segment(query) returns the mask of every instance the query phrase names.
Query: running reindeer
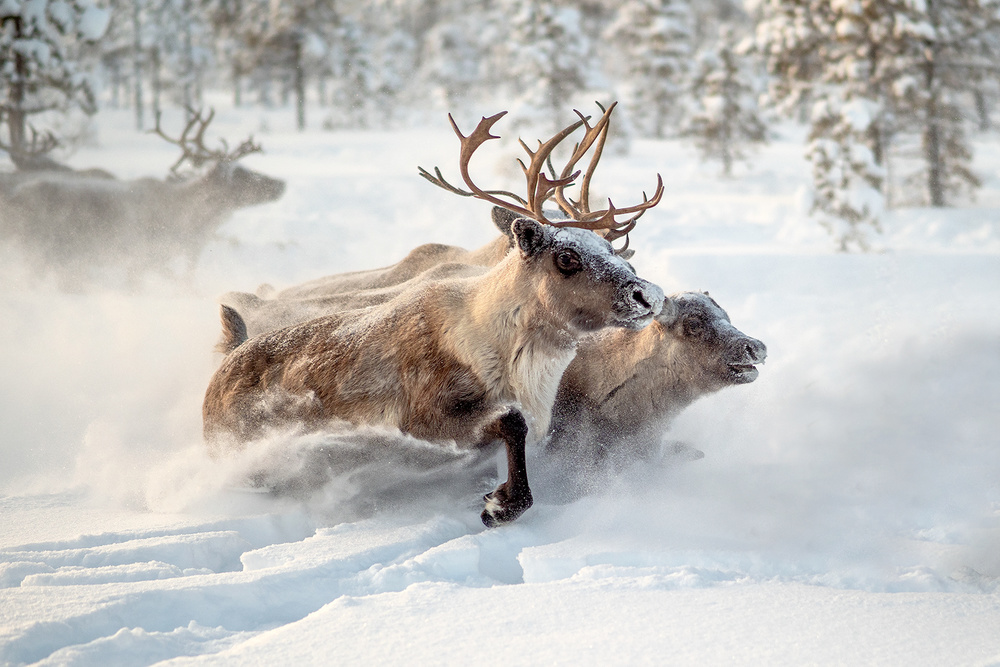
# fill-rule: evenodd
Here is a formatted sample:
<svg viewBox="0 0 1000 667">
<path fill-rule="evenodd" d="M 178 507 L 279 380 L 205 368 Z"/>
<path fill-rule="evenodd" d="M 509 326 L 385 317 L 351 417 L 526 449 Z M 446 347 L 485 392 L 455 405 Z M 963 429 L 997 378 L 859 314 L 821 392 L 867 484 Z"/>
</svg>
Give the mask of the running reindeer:
<svg viewBox="0 0 1000 667">
<path fill-rule="evenodd" d="M 94 266 L 123 268 L 131 277 L 150 268 L 164 269 L 173 258 L 182 257 L 191 265 L 209 238 L 234 210 L 276 200 L 283 194 L 285 183 L 238 165 L 239 159 L 262 150 L 251 138 L 231 150 L 223 140 L 221 148 L 211 149 L 205 146 L 205 132 L 214 117 L 214 111 L 204 115 L 195 111 L 178 138 L 171 138 L 161 129 L 158 117 L 155 133 L 182 150 L 166 180 L 147 178 L 123 181 L 105 173 L 85 173 L 64 169 L 37 169 L 0 175 L 0 238 L 18 245 L 42 267 L 57 270 L 68 279 L 86 278 Z M 199 175 L 185 174 L 181 168 L 186 163 Z"/>
<path fill-rule="evenodd" d="M 670 295 L 654 322 L 641 330 L 610 329 L 583 339 L 559 386 L 546 450 L 584 473 L 617 466 L 654 453 L 671 421 L 694 401 L 724 388 L 754 382 L 767 353 L 765 344 L 734 327 L 727 314 L 707 293 L 684 292 Z M 268 300 L 249 293 L 228 293 L 223 300 L 240 311 L 253 335 L 328 314 L 383 303 L 417 283 L 448 277 L 480 275 L 498 263 L 510 246 L 510 227 L 517 214 L 509 210 L 510 202 L 498 202 L 494 192 L 492 197 L 479 196 L 498 205 L 493 209 L 493 221 L 504 234 L 477 251 L 469 251 L 453 246 L 430 244 L 418 247 L 398 264 L 382 269 L 329 276 L 281 292 Z M 598 149 L 582 181 L 580 204 L 570 202 L 562 208 L 568 215 L 587 216 L 582 209 L 604 138 L 598 133 L 606 133 L 613 104 L 580 142 L 560 176 L 566 177 L 589 145 Z M 450 192 L 467 196 L 477 195 L 446 183 L 438 170 L 434 176 L 421 169 L 426 178 Z M 582 124 L 578 122 L 560 134 L 564 137 Z M 701 453 L 689 448 L 683 454 L 697 456 Z M 657 202 L 662 193 L 659 183 L 654 198 Z"/>
<path fill-rule="evenodd" d="M 532 150 L 524 168 L 528 195 L 525 199 L 507 192 L 520 216 L 509 227 L 514 249 L 491 268 L 477 275 L 413 282 L 387 302 L 364 309 L 335 313 L 249 339 L 242 319 L 234 309 L 223 306 L 223 350 L 227 355 L 208 386 L 203 407 L 205 438 L 216 453 L 266 434 L 269 428 L 285 425 L 318 429 L 337 420 L 396 428 L 425 440 L 481 450 L 503 442 L 508 460 L 508 479 L 487 496 L 481 519 L 488 526 L 515 520 L 532 504 L 525 457 L 525 445 L 546 435 L 559 382 L 582 337 L 608 327 L 643 329 L 661 309 L 665 298 L 658 287 L 642 279 L 593 228 L 610 233 L 633 228 L 636 218 L 658 201 L 658 196 L 632 207 L 586 213 L 584 230 L 547 217 L 542 206 L 550 198 L 560 199 L 576 172 L 550 180 L 541 169 L 562 135 Z M 473 195 L 496 203 L 497 192 L 481 190 L 469 177 L 468 164 L 475 151 L 494 136 L 489 131 L 502 114 L 483 119 L 468 137 L 455 128 L 461 143 L 460 170 Z"/>
</svg>

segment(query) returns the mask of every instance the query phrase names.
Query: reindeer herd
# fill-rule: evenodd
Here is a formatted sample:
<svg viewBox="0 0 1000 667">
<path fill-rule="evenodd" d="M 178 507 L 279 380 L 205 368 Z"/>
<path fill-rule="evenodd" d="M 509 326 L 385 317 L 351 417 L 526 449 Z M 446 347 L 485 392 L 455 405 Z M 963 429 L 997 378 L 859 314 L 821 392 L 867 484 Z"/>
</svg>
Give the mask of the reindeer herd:
<svg viewBox="0 0 1000 667">
<path fill-rule="evenodd" d="M 507 458 L 507 479 L 485 497 L 481 518 L 488 527 L 513 521 L 532 505 L 526 448 L 536 447 L 561 465 L 582 469 L 606 469 L 652 454 L 671 420 L 696 399 L 725 387 L 753 382 L 767 354 L 764 344 L 733 327 L 726 312 L 705 292 L 682 292 L 666 296 L 659 287 L 639 277 L 629 262 L 628 236 L 641 216 L 660 201 L 664 188 L 659 175 L 653 195 L 629 207 L 590 209 L 590 184 L 608 133 L 612 104 L 592 126 L 585 115 L 533 150 L 522 142 L 528 160 L 520 163 L 526 182 L 526 194 L 479 188 L 470 175 L 469 162 L 504 113 L 485 119 L 467 136 L 451 121 L 460 142 L 459 171 L 467 190 L 448 183 L 438 169 L 420 175 L 449 192 L 490 202 L 499 237 L 475 251 L 436 243 L 419 246 L 397 264 L 377 269 L 328 276 L 279 291 L 263 286 L 256 294 L 233 292 L 222 297 L 222 361 L 209 382 L 203 405 L 204 436 L 212 456 L 223 456 L 282 429 L 319 433 L 335 424 L 387 427 L 442 446 L 487 452 L 502 446 Z M 232 164 L 256 146 L 248 142 L 233 152 L 205 153 L 202 138 L 207 122 L 200 118 L 178 140 L 186 159 L 213 163 L 209 176 L 188 183 L 127 184 L 105 177 L 109 190 L 125 188 L 168 205 L 172 188 L 205 189 L 204 202 L 218 198 L 216 179 L 228 179 L 226 210 L 279 197 L 284 184 Z M 52 199 L 50 216 L 58 217 L 61 197 L 77 181 L 101 176 L 26 177 L 12 186 L 0 180 L 0 212 L 37 209 L 39 199 Z M 118 209 L 94 203 L 81 225 L 120 225 Z M 553 150 L 582 127 L 584 133 L 559 173 L 553 167 Z M 216 225 L 205 203 L 185 214 L 189 229 L 207 230 Z M 6 212 L 8 231 L 29 223 Z M 51 234 L 44 252 L 59 253 L 61 241 Z M 580 182 L 576 200 L 566 191 Z M 585 170 L 576 166 L 590 154 Z"/>
</svg>

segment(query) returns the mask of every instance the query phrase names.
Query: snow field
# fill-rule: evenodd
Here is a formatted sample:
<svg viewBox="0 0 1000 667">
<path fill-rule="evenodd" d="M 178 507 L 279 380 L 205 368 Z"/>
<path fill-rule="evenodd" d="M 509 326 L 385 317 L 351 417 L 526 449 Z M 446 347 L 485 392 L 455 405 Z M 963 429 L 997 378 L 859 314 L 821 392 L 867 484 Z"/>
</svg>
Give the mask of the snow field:
<svg viewBox="0 0 1000 667">
<path fill-rule="evenodd" d="M 200 400 L 217 359 L 210 350 L 218 334 L 216 295 L 269 282 L 279 287 L 324 274 L 389 264 L 420 242 L 436 241 L 474 247 L 493 238 L 486 205 L 445 194 L 416 177 L 417 164 L 454 175 L 458 143 L 445 127 L 411 132 L 295 135 L 276 116 L 249 166 L 290 181 L 282 201 L 236 214 L 187 276 L 150 278 L 130 290 L 109 282 L 70 294 L 20 269 L 9 252 L 0 271 L 0 344 L 9 352 L 0 384 L 0 664 L 152 664 L 162 661 L 240 664 L 416 663 L 897 664 L 1000 664 L 1000 450 L 997 446 L 1000 361 L 1000 224 L 995 217 L 1000 163 L 987 142 L 979 160 L 986 185 L 978 205 L 946 211 L 896 209 L 885 222 L 884 253 L 835 255 L 824 232 L 805 220 L 803 186 L 809 181 L 795 129 L 761 153 L 754 167 L 725 182 L 676 142 L 635 142 L 631 157 L 606 156 L 594 183 L 623 206 L 664 174 L 665 202 L 644 217 L 632 239 L 638 273 L 671 291 L 706 288 L 744 332 L 766 342 L 769 356 L 757 381 L 704 399 L 682 414 L 666 437 L 705 451 L 702 461 L 655 460 L 604 479 L 605 491 L 570 500 L 557 494 L 561 471 L 536 453 L 528 463 L 536 505 L 513 525 L 485 531 L 478 520 L 480 497 L 492 481 L 458 462 L 429 477 L 397 465 L 337 472 L 295 498 L 276 498 L 244 489 L 241 476 L 259 460 L 275 461 L 276 474 L 297 472 L 317 441 L 276 440 L 231 461 L 211 461 L 200 444 Z M 95 148 L 75 155 L 73 165 L 108 167 L 125 176 L 162 173 L 173 158 L 150 137 L 111 133 L 112 113 Z M 235 137 L 261 123 L 220 112 L 219 126 Z M 483 159 L 483 182 L 492 182 L 489 159 Z"/>
</svg>

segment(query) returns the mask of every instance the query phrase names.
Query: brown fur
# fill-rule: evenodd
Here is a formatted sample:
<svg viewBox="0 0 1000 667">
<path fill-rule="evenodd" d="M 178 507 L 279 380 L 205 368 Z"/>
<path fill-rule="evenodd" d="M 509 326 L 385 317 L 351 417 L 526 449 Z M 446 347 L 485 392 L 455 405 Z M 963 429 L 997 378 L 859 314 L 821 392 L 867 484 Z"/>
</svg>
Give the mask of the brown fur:
<svg viewBox="0 0 1000 667">
<path fill-rule="evenodd" d="M 455 246 L 439 244 L 425 244 L 417 247 L 398 263 L 377 269 L 344 273 L 326 276 L 280 291 L 271 298 L 280 301 L 314 299 L 347 293 L 375 290 L 395 286 L 412 279 L 432 268 L 442 264 L 457 263 L 473 266 L 492 267 L 499 263 L 507 254 L 511 247 L 509 231 L 514 218 L 512 213 L 499 207 L 493 207 L 493 222 L 504 234 L 474 251 Z M 270 290 L 258 289 L 258 297 Z"/>
</svg>

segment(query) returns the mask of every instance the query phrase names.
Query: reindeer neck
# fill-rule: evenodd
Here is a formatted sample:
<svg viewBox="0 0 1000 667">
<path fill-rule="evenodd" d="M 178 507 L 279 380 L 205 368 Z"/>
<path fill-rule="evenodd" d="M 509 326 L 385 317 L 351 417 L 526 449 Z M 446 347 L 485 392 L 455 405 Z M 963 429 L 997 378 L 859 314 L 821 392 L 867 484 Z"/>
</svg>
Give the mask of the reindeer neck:
<svg viewBox="0 0 1000 667">
<path fill-rule="evenodd" d="M 529 417 L 532 440 L 540 439 L 547 430 L 560 379 L 575 355 L 579 334 L 565 322 L 561 322 L 545 308 L 538 296 L 538 281 L 516 253 L 511 253 L 501 263 L 485 274 L 468 281 L 467 309 L 463 326 L 470 334 L 464 337 L 465 354 L 478 358 L 477 368 L 486 369 L 487 381 L 499 398 L 518 402 Z"/>
<path fill-rule="evenodd" d="M 579 355 L 566 374 L 566 381 L 572 383 L 575 391 L 587 397 L 602 415 L 621 424 L 639 427 L 644 423 L 654 428 L 671 419 L 701 396 L 713 390 L 704 386 L 704 376 L 683 342 L 670 335 L 657 321 L 640 331 L 616 330 L 582 343 Z"/>
<path fill-rule="evenodd" d="M 663 328 L 655 322 L 639 331 L 620 328 L 609 329 L 586 338 L 580 342 L 577 356 L 568 370 L 564 382 L 577 394 L 585 397 L 594 404 L 602 404 L 613 394 L 622 391 L 623 385 L 633 386 L 636 374 L 649 364 L 645 361 L 655 355 L 664 338 Z"/>
</svg>

